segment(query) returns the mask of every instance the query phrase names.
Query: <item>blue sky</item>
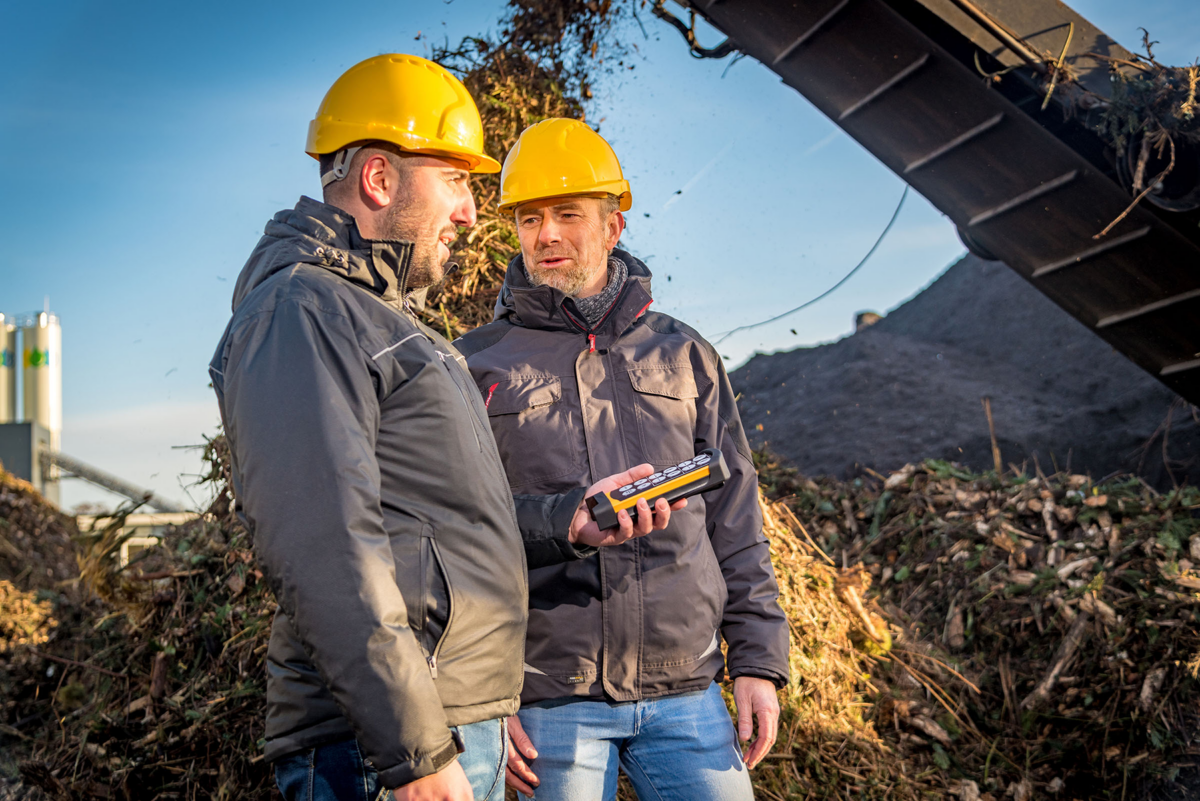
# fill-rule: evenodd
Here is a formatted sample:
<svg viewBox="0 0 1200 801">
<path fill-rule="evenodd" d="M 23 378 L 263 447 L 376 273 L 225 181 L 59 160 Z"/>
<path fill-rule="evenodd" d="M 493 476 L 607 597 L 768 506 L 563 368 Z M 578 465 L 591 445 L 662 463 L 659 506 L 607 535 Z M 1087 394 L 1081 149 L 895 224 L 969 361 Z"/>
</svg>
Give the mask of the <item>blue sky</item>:
<svg viewBox="0 0 1200 801">
<path fill-rule="evenodd" d="M 302 151 L 306 126 L 327 87 L 345 68 L 370 55 L 391 50 L 427 54 L 430 41 L 493 30 L 502 5 L 498 0 L 401 0 L 342 3 L 331 16 L 328 4 L 90 2 L 52 1 L 0 7 L 0 26 L 13 33 L 0 55 L 0 147 L 5 154 L 8 191 L 0 201 L 0 237 L 10 244 L 0 259 L 0 312 L 40 310 L 47 295 L 64 328 L 64 451 L 179 500 L 198 465 L 195 452 L 181 449 L 215 430 L 217 415 L 205 368 L 228 317 L 232 283 L 268 217 L 303 194 L 318 195 L 315 165 Z M 646 40 L 634 26 L 635 68 L 601 80 L 588 117 L 615 146 L 633 185 L 634 203 L 625 244 L 654 269 L 657 306 L 711 335 L 793 308 L 833 284 L 865 253 L 893 211 L 904 184 L 773 74 L 749 58 L 730 65 L 689 58 L 677 33 L 645 14 Z M 734 366 L 753 353 L 826 342 L 849 333 L 855 311 L 892 309 L 932 280 L 962 252 L 951 225 L 919 195 L 911 194 L 897 225 L 874 259 L 836 294 L 796 316 L 728 339 L 720 348 Z M 1127 46 L 1139 44 L 1139 24 L 1163 41 L 1155 53 L 1167 63 L 1191 63 L 1200 53 L 1200 10 L 1186 0 L 1077 0 L 1072 6 Z M 66 482 L 64 504 L 114 499 L 79 482 Z M 712 30 L 700 30 L 706 43 L 720 38 Z"/>
</svg>

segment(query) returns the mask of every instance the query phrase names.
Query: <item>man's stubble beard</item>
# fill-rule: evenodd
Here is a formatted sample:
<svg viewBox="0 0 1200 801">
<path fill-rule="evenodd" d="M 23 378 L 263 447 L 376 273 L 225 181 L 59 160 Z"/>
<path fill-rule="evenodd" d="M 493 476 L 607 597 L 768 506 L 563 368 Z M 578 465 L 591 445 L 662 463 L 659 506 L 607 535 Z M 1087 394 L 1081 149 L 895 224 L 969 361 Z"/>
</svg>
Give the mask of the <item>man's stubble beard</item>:
<svg viewBox="0 0 1200 801">
<path fill-rule="evenodd" d="M 597 268 L 585 266 L 574 260 L 570 268 L 562 268 L 540 269 L 526 258 L 526 269 L 532 282 L 538 286 L 546 285 L 558 290 L 568 297 L 577 298 L 580 292 L 590 284 L 596 275 Z M 607 258 L 603 268 L 607 271 Z"/>
<path fill-rule="evenodd" d="M 412 243 L 407 280 L 405 289 L 409 291 L 431 286 L 444 279 L 446 262 L 442 261 L 438 247 L 440 234 L 446 229 L 434 230 L 421 211 L 399 204 L 390 207 L 385 222 L 389 239 Z"/>
</svg>

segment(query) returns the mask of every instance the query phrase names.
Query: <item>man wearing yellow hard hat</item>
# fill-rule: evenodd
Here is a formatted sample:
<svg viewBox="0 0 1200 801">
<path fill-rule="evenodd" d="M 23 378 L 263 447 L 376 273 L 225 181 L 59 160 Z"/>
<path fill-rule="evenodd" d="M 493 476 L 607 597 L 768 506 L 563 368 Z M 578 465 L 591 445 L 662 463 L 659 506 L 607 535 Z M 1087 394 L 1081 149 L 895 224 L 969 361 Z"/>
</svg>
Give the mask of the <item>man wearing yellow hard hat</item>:
<svg viewBox="0 0 1200 801">
<path fill-rule="evenodd" d="M 234 287 L 233 316 L 209 367 L 231 450 L 237 507 L 279 604 L 267 653 L 266 754 L 285 799 L 379 798 L 387 790 L 401 801 L 496 801 L 503 797 L 507 738 L 505 718 L 517 711 L 527 607 L 525 567 L 594 558 L 596 546 L 619 543 L 670 523 L 666 503 L 603 533 L 588 519 L 582 486 L 563 493 L 514 496 L 509 488 L 483 406 L 458 351 L 414 316 L 426 287 L 441 279 L 456 232 L 477 221 L 469 173 L 497 171 L 499 164 L 486 155 L 479 112 L 461 82 L 437 64 L 412 56 L 389 53 L 352 66 L 328 91 L 309 129 L 307 153 L 319 161 L 324 203 L 306 197 L 271 220 Z M 610 489 L 653 472 L 644 465 L 597 484 Z"/>
<path fill-rule="evenodd" d="M 524 794 L 555 801 L 613 801 L 620 767 L 626 771 L 640 798 L 662 801 L 745 801 L 753 797 L 747 770 L 761 759 L 775 740 L 779 710 L 775 691 L 788 681 L 788 624 L 781 609 L 758 501 L 756 473 L 727 377 L 717 353 L 696 331 L 670 316 L 651 311 L 651 274 L 645 264 L 617 246 L 633 196 L 614 151 L 597 133 L 580 121 L 552 118 L 525 129 L 503 165 L 500 207 L 514 214 L 521 251 L 509 264 L 493 321 L 456 341 L 482 394 L 513 493 L 561 493 L 630 464 L 649 462 L 667 475 L 708 448 L 720 448 L 731 474 L 723 486 L 693 497 L 661 533 L 604 550 L 595 558 L 532 568 L 521 711 L 510 722 L 509 784 Z M 728 669 L 739 718 L 736 733 L 718 688 Z M 743 757 L 736 740 L 748 741 L 758 732 Z"/>
</svg>

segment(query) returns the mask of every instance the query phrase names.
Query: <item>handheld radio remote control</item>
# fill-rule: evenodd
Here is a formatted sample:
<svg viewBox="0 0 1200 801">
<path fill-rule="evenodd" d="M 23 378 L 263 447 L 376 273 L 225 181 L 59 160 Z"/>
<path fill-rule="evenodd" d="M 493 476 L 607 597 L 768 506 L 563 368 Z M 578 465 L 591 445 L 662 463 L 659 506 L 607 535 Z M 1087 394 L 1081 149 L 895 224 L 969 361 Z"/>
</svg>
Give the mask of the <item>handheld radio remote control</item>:
<svg viewBox="0 0 1200 801">
<path fill-rule="evenodd" d="M 652 510 L 658 498 L 663 498 L 669 503 L 720 487 L 731 476 L 720 449 L 710 448 L 681 463 L 611 491 L 598 493 L 586 499 L 589 511 L 601 530 L 618 527 L 618 512 L 625 509 L 633 520 L 637 519 L 637 501 L 644 498 Z"/>
</svg>

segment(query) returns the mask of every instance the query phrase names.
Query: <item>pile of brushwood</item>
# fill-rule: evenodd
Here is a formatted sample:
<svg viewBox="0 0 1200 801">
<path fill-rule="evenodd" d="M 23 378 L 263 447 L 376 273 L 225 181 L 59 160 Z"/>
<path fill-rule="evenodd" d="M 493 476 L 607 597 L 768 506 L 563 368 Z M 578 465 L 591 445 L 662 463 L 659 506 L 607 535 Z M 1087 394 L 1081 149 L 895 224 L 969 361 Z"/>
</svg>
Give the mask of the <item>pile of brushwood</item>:
<svg viewBox="0 0 1200 801">
<path fill-rule="evenodd" d="M 264 654 L 275 605 L 254 563 L 247 537 L 231 514 L 228 490 L 222 490 L 205 516 L 170 531 L 162 545 L 142 551 L 123 569 L 118 559 L 127 508 L 74 537 L 73 577 L 51 588 L 9 599 L 51 611 L 23 643 L 0 643 L 0 749 L 17 756 L 19 777 L 51 798 L 267 797 L 270 779 L 261 748 L 264 705 Z M 210 479 L 227 487 L 221 440 L 211 443 L 205 456 L 213 469 Z M 22 535 L 34 543 L 45 531 L 25 529 Z M 41 505 L 35 493 L 26 489 L 25 505 Z"/>
<path fill-rule="evenodd" d="M 204 517 L 169 531 L 163 545 L 143 551 L 126 567 L 119 566 L 122 513 L 77 536 L 78 577 L 58 589 L 16 599 L 39 608 L 24 636 L 0 642 L 0 689 L 5 700 L 0 725 L 0 744 L 20 759 L 7 770 L 52 798 L 268 798 L 270 771 L 260 755 L 264 708 L 264 658 L 275 604 L 255 564 L 246 533 L 231 514 L 223 440 L 215 440 L 207 450 L 211 477 L 222 489 Z M 811 543 L 787 505 L 763 503 L 784 605 L 793 627 L 792 667 L 798 679 L 784 692 L 781 742 L 755 775 L 763 798 L 838 797 L 846 771 L 866 774 L 888 762 L 890 750 L 873 730 L 867 700 L 872 654 L 884 654 L 890 635 L 886 621 L 863 597 L 872 579 L 864 570 L 833 568 Z M 944 784 L 914 775 L 888 777 L 885 783 L 898 785 L 894 798 L 915 798 Z M 35 494 L 26 490 L 27 505 L 41 505 Z"/>
<path fill-rule="evenodd" d="M 1029 798 L 1056 793 L 1062 798 L 1138 798 L 1193 759 L 1189 733 L 1195 729 L 1197 636 L 1192 612 L 1200 597 L 1191 544 L 1199 531 L 1200 491 L 1185 489 L 1159 495 L 1134 479 L 1093 486 L 1085 476 L 974 476 L 951 464 L 931 461 L 893 474 L 844 482 L 805 479 L 762 454 L 763 508 L 783 605 L 791 623 L 793 682 L 783 692 L 780 741 L 753 775 L 759 798 Z M 119 564 L 121 514 L 76 537 L 78 576 L 53 588 L 0 590 L 0 606 L 24 610 L 23 627 L 8 626 L 0 643 L 0 748 L 10 759 L 0 769 L 53 798 L 266 798 L 271 793 L 269 767 L 261 760 L 265 651 L 275 605 L 230 505 L 222 441 L 216 439 L 206 452 L 218 498 L 202 518 L 169 532 L 162 546 L 144 551 L 124 569 Z M 40 520 L 52 530 L 56 517 L 26 488 L 6 508 L 44 509 L 6 530 Z M 25 527 L 19 535 L 37 543 L 41 531 Z"/>
<path fill-rule="evenodd" d="M 804 521 L 818 548 L 840 562 L 859 564 L 874 578 L 873 598 L 893 628 L 895 642 L 870 680 L 876 691 L 871 719 L 902 757 L 933 770 L 958 797 L 1140 798 L 1193 772 L 1200 751 L 1193 739 L 1200 723 L 1200 638 L 1195 621 L 1200 598 L 1200 490 L 1187 486 L 1161 494 L 1134 477 L 1117 478 L 1098 485 L 1083 475 L 972 474 L 949 462 L 929 461 L 891 474 L 844 482 L 806 479 L 779 467 L 762 471 L 768 491 Z"/>
</svg>

